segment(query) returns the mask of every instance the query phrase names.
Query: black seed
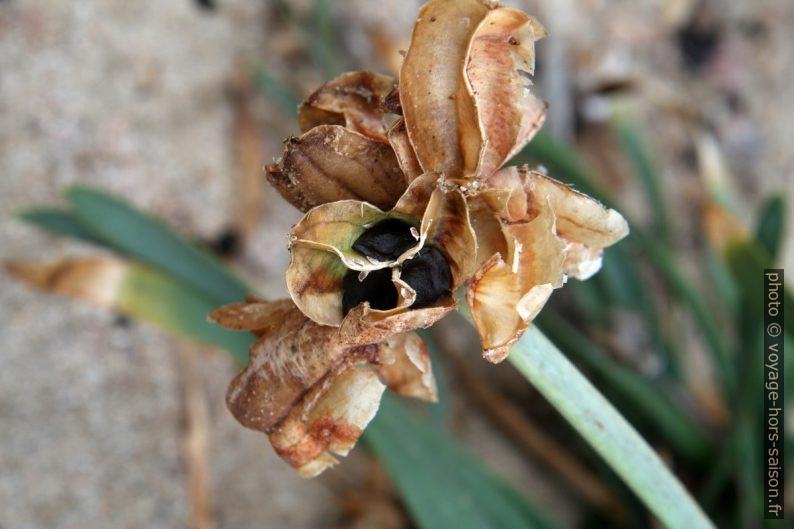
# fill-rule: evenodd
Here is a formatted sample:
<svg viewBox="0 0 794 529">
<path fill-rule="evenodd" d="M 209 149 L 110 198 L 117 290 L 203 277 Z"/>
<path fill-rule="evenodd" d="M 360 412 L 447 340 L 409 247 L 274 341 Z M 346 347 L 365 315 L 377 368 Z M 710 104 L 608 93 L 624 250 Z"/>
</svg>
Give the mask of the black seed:
<svg viewBox="0 0 794 529">
<path fill-rule="evenodd" d="M 365 301 L 369 301 L 371 309 L 386 310 L 396 307 L 398 298 L 397 291 L 392 281 L 390 268 L 386 268 L 369 272 L 363 281 L 359 281 L 359 271 L 351 271 L 343 278 L 343 314 L 345 315 L 353 308 Z"/>
<path fill-rule="evenodd" d="M 425 246 L 416 255 L 402 264 L 401 278 L 416 291 L 417 297 L 413 307 L 420 307 L 432 304 L 444 294 L 451 290 L 452 282 L 450 268 L 446 259 L 441 251 L 434 247 Z"/>
<path fill-rule="evenodd" d="M 354 250 L 366 256 L 382 261 L 393 260 L 418 243 L 411 233 L 411 224 L 395 219 L 387 219 L 376 224 L 361 235 L 352 246 Z"/>
</svg>

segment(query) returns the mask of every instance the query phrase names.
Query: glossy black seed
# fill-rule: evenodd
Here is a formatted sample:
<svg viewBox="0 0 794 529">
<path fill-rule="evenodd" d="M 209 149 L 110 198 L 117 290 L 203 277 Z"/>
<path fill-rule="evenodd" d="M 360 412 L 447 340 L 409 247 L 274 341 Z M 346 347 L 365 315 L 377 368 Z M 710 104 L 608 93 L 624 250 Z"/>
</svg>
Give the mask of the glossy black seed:
<svg viewBox="0 0 794 529">
<path fill-rule="evenodd" d="M 370 307 L 379 310 L 386 310 L 396 307 L 398 298 L 397 291 L 391 279 L 391 269 L 388 268 L 369 272 L 363 281 L 359 281 L 359 271 L 351 271 L 343 278 L 343 314 L 347 314 L 350 310 L 366 300 L 370 303 Z"/>
<path fill-rule="evenodd" d="M 413 307 L 420 307 L 429 305 L 435 302 L 444 294 L 451 290 L 452 280 L 450 268 L 446 259 L 442 252 L 434 247 L 426 246 L 421 249 L 417 255 L 403 263 L 401 271 L 401 278 L 417 292 L 417 297 Z"/>
<path fill-rule="evenodd" d="M 394 260 L 407 250 L 416 245 L 417 241 L 410 232 L 411 224 L 395 219 L 386 219 L 376 224 L 363 233 L 354 243 L 351 247 L 357 252 L 380 261 Z"/>
</svg>

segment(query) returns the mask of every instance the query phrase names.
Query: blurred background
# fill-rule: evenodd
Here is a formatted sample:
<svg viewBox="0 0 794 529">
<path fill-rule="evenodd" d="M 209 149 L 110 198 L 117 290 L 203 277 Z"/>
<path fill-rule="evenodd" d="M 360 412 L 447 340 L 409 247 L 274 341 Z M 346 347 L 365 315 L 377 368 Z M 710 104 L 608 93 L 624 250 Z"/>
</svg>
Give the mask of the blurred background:
<svg viewBox="0 0 794 529">
<path fill-rule="evenodd" d="M 756 373 L 757 334 L 741 327 L 753 307 L 746 292 L 760 280 L 759 267 L 793 263 L 792 218 L 784 214 L 794 179 L 794 31 L 794 3 L 787 0 L 542 0 L 506 2 L 539 17 L 552 36 L 538 43 L 536 90 L 551 105 L 544 133 L 519 158 L 545 165 L 553 175 L 612 204 L 630 218 L 635 235 L 608 253 L 603 271 L 591 282 L 567 285 L 544 311 L 540 325 L 648 439 L 722 527 L 761 527 L 754 431 L 760 387 L 742 373 Z M 64 204 L 62 188 L 76 183 L 92 185 L 124 198 L 225 259 L 267 298 L 285 297 L 286 233 L 300 215 L 267 186 L 260 168 L 281 154 L 283 138 L 298 132 L 294 117 L 296 102 L 334 75 L 358 68 L 395 74 L 421 2 L 412 0 L 178 0 L 167 2 L 1 0 L 0 19 L 0 258 L 42 260 L 97 254 L 95 247 L 40 231 L 14 216 L 26 207 Z M 31 290 L 0 272 L 0 528 L 144 527 L 395 528 L 415 526 L 386 474 L 366 449 L 358 449 L 334 470 L 310 482 L 299 478 L 274 454 L 263 436 L 238 426 L 225 409 L 223 394 L 236 368 L 222 352 L 189 345 L 112 312 Z M 435 329 L 437 363 L 445 390 L 438 414 L 460 444 L 528 497 L 562 527 L 652 527 L 648 514 L 576 435 L 509 365 L 494 367 L 476 359 L 476 341 L 452 318 Z M 788 510 L 794 512 L 794 484 L 788 483 Z"/>
</svg>

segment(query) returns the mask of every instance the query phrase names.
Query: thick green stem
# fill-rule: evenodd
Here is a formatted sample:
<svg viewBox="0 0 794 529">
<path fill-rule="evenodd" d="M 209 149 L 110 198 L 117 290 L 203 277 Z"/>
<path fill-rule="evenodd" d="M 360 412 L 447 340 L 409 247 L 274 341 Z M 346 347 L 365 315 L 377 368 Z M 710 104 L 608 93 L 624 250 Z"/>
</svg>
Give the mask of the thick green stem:
<svg viewBox="0 0 794 529">
<path fill-rule="evenodd" d="M 694 500 L 658 456 L 638 433 L 581 373 L 534 325 L 513 348 L 508 359 L 581 435 L 638 496 L 652 513 L 667 527 L 673 529 L 683 528 L 690 529 L 713 528 L 714 526 Z M 463 310 L 461 314 L 470 319 L 468 312 Z"/>
</svg>

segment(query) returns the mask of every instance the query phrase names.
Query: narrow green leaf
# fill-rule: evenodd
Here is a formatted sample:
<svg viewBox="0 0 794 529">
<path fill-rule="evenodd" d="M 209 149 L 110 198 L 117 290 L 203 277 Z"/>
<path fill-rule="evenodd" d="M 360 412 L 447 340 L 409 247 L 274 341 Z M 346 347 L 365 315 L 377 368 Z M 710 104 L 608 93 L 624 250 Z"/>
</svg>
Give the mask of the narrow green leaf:
<svg viewBox="0 0 794 529">
<path fill-rule="evenodd" d="M 470 456 L 461 450 L 452 438 L 411 411 L 394 396 L 386 394 L 376 417 L 368 427 L 365 436 L 366 443 L 393 476 L 409 509 L 415 515 L 420 527 L 425 529 L 448 528 L 472 529 L 479 528 L 508 529 L 556 527 L 534 506 L 503 481 L 489 472 Z"/>
<path fill-rule="evenodd" d="M 169 228 L 136 210 L 124 202 L 100 191 L 82 187 L 73 187 L 67 191 L 67 197 L 71 202 L 77 217 L 84 226 L 102 240 L 113 246 L 123 254 L 164 270 L 219 304 L 243 299 L 250 292 L 241 281 L 224 268 L 222 264 L 205 252 L 188 242 Z"/>
<path fill-rule="evenodd" d="M 645 192 L 646 198 L 651 207 L 654 229 L 664 241 L 669 239 L 670 226 L 668 209 L 664 199 L 663 189 L 660 183 L 661 179 L 655 163 L 638 127 L 628 115 L 620 114 L 612 122 L 612 126 Z"/>
<path fill-rule="evenodd" d="M 756 230 L 756 236 L 760 244 L 766 251 L 772 262 L 776 261 L 783 243 L 786 225 L 786 201 L 784 195 L 778 194 L 772 196 L 764 203 Z"/>
<path fill-rule="evenodd" d="M 730 243 L 724 253 L 724 259 L 737 285 L 739 284 L 743 313 L 739 315 L 739 322 L 746 321 L 750 318 L 763 319 L 763 290 L 764 270 L 775 268 L 769 256 L 758 241 L 753 238 Z M 784 328 L 786 333 L 794 336 L 794 297 L 788 287 L 783 290 Z"/>
<path fill-rule="evenodd" d="M 312 8 L 312 18 L 311 31 L 306 31 L 306 40 L 309 45 L 312 58 L 315 65 L 324 74 L 324 78 L 330 79 L 338 75 L 342 71 L 338 61 L 337 31 L 334 25 L 331 7 L 332 3 L 328 0 L 314 0 Z"/>
<path fill-rule="evenodd" d="M 282 111 L 288 117 L 296 118 L 297 114 L 298 106 L 300 102 L 292 90 L 282 83 L 263 66 L 258 66 L 254 71 L 253 76 L 258 86 L 264 95 L 272 100 Z"/>
<path fill-rule="evenodd" d="M 728 343 L 725 333 L 720 327 L 711 310 L 699 292 L 680 268 L 671 251 L 664 245 L 635 229 L 633 235 L 639 241 L 646 252 L 650 262 L 660 274 L 672 291 L 687 307 L 694 318 L 708 345 L 715 365 L 726 388 L 727 393 L 731 395 L 736 383 L 735 375 L 733 370 L 735 353 Z"/>
<path fill-rule="evenodd" d="M 73 238 L 94 244 L 105 245 L 103 241 L 92 232 L 86 228 L 71 211 L 52 208 L 34 208 L 23 212 L 19 215 L 20 219 L 54 234 Z"/>
</svg>

